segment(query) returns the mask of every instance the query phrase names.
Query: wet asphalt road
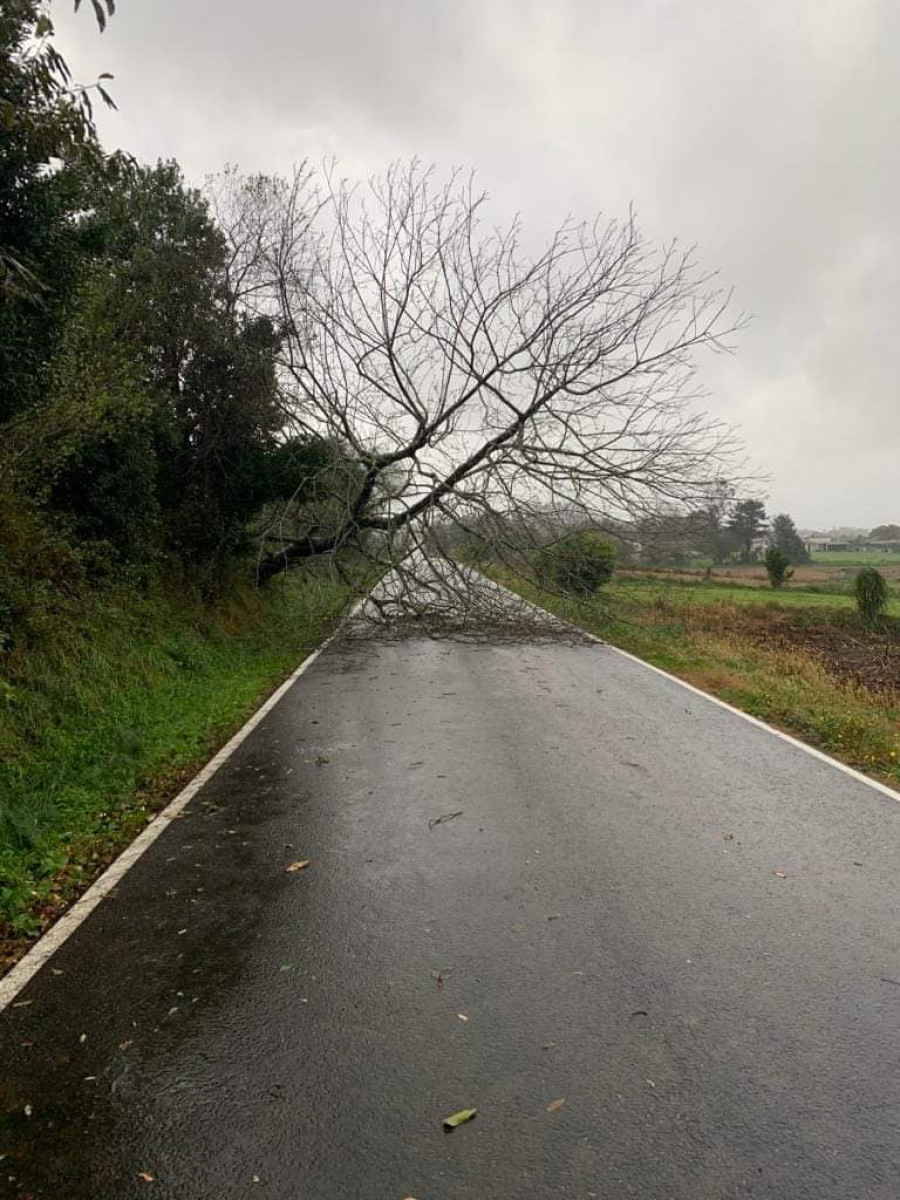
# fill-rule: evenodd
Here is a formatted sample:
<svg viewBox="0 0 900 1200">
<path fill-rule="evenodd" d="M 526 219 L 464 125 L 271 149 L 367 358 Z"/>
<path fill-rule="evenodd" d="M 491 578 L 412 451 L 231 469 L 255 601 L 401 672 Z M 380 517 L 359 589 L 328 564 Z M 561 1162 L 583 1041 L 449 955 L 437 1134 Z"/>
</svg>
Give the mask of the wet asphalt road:
<svg viewBox="0 0 900 1200">
<path fill-rule="evenodd" d="M 900 1193 L 900 950 L 897 877 L 900 860 L 900 805 L 603 646 L 478 644 L 426 640 L 338 644 L 310 670 L 1 1018 L 0 1196 L 71 1199 L 476 1200 L 540 1198 L 896 1198 Z M 440 1120 L 463 1106 L 478 1106 L 477 1120 L 445 1135 Z M 291 861 L 308 858 L 307 871 L 286 873 Z"/>
</svg>

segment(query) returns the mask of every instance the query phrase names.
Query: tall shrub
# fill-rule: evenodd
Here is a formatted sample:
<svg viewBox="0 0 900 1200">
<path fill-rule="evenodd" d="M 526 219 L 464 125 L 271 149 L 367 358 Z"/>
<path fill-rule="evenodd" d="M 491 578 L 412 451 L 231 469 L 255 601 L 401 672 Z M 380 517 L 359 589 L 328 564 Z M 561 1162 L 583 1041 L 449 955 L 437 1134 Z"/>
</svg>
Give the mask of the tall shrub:
<svg viewBox="0 0 900 1200">
<path fill-rule="evenodd" d="M 770 545 L 765 552 L 764 564 L 771 586 L 775 589 L 781 588 L 794 574 L 789 557 L 776 545 Z"/>
<path fill-rule="evenodd" d="M 885 610 L 889 597 L 889 591 L 887 583 L 882 574 L 875 567 L 863 567 L 858 573 L 855 580 L 855 592 L 858 611 L 864 620 L 870 622 L 877 620 Z"/>
<path fill-rule="evenodd" d="M 537 566 L 540 579 L 564 591 L 579 595 L 590 595 L 611 579 L 615 568 L 615 549 L 611 542 L 590 530 L 571 533 L 552 545 L 545 547 L 540 553 Z"/>
</svg>

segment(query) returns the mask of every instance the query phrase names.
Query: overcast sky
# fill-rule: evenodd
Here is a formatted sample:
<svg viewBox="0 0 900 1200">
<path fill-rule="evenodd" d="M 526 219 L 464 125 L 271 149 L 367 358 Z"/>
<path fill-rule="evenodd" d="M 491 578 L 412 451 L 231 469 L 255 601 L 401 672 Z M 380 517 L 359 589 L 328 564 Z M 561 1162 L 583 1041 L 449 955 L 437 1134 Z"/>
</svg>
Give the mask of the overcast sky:
<svg viewBox="0 0 900 1200">
<path fill-rule="evenodd" d="M 499 218 L 516 211 L 542 229 L 566 216 L 622 215 L 632 200 L 648 235 L 699 243 L 702 262 L 736 290 L 738 307 L 754 315 L 732 358 L 708 357 L 701 366 L 713 413 L 740 426 L 751 456 L 769 476 L 769 511 L 788 510 L 802 527 L 900 522 L 900 371 L 900 0 L 121 0 L 106 34 L 98 35 L 87 5 L 72 16 L 70 0 L 52 4 L 61 48 L 81 81 L 109 69 L 120 112 L 101 117 L 103 140 L 147 160 L 175 156 L 194 182 L 230 161 L 250 170 L 285 171 L 302 158 L 337 157 L 345 173 L 367 175 L 397 156 L 476 167 Z"/>
</svg>

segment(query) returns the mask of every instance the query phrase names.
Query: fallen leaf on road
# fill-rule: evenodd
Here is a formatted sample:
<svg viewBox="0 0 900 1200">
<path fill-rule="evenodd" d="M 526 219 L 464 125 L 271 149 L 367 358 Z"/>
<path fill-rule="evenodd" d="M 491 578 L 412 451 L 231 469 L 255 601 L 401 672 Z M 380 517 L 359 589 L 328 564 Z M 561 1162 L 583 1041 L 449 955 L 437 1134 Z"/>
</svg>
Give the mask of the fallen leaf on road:
<svg viewBox="0 0 900 1200">
<path fill-rule="evenodd" d="M 473 1119 L 477 1114 L 477 1108 L 466 1108 L 455 1113 L 444 1119 L 443 1124 L 444 1128 L 453 1129 Z"/>
<path fill-rule="evenodd" d="M 439 824 L 448 822 L 464 814 L 464 810 L 459 810 L 454 812 L 441 815 L 438 818 L 430 819 L 428 823 L 429 829 L 430 830 Z"/>
<path fill-rule="evenodd" d="M 286 868 L 286 873 L 294 873 L 306 869 L 310 864 L 312 860 L 302 860 L 290 864 Z"/>
<path fill-rule="evenodd" d="M 774 877 L 782 879 L 786 878 L 787 876 L 785 872 L 775 869 L 772 873 Z"/>
<path fill-rule="evenodd" d="M 722 836 L 723 840 L 734 840 L 734 836 L 733 832 L 729 831 L 723 831 Z"/>
<path fill-rule="evenodd" d="M 147 1172 L 141 1172 L 137 1174 L 137 1178 L 143 1182 L 149 1183 L 155 1181 L 155 1177 L 151 1173 Z"/>
<path fill-rule="evenodd" d="M 560 1098 L 552 1102 L 546 1107 L 546 1111 L 549 1113 L 557 1112 L 565 1103 L 565 1098 Z"/>
</svg>

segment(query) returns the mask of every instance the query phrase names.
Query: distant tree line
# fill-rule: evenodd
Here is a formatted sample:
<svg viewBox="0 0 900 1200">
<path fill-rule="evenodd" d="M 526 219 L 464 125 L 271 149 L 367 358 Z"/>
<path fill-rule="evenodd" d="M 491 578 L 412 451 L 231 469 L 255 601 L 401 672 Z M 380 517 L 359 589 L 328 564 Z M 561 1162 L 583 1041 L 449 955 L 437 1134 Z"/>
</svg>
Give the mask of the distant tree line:
<svg viewBox="0 0 900 1200">
<path fill-rule="evenodd" d="M 756 498 L 737 498 L 729 485 L 720 481 L 711 491 L 707 503 L 684 514 L 677 513 L 657 514 L 637 523 L 632 532 L 637 561 L 649 566 L 685 565 L 697 560 L 705 560 L 719 566 L 732 562 L 746 564 L 762 560 L 768 547 L 776 547 L 790 565 L 810 562 L 810 556 L 792 518 L 786 513 L 775 514 L 770 520 L 763 502 Z"/>
<path fill-rule="evenodd" d="M 900 525 L 892 523 L 877 526 L 869 531 L 868 536 L 866 540 L 875 542 L 892 543 L 900 544 Z"/>
<path fill-rule="evenodd" d="M 792 518 L 784 512 L 769 519 L 763 502 L 754 498 L 737 499 L 731 486 L 719 481 L 711 490 L 706 504 L 688 511 L 662 510 L 631 521 L 617 520 L 598 514 L 591 520 L 582 511 L 556 508 L 488 514 L 472 513 L 468 518 L 445 523 L 438 540 L 444 549 L 475 562 L 529 555 L 557 544 L 573 532 L 590 530 L 604 536 L 615 549 L 617 563 L 626 566 L 668 567 L 689 566 L 699 561 L 715 564 L 763 562 L 768 548 L 776 548 L 788 566 L 810 562 L 810 556 Z"/>
</svg>

